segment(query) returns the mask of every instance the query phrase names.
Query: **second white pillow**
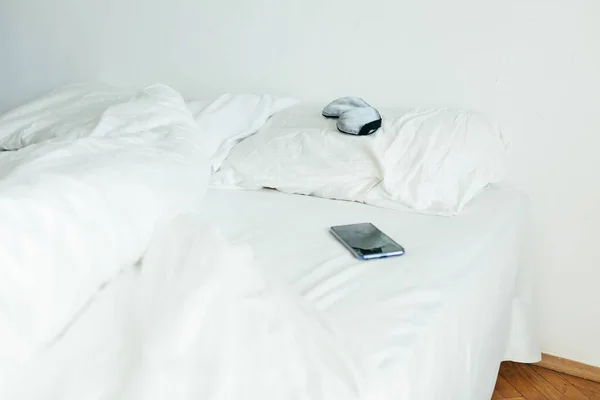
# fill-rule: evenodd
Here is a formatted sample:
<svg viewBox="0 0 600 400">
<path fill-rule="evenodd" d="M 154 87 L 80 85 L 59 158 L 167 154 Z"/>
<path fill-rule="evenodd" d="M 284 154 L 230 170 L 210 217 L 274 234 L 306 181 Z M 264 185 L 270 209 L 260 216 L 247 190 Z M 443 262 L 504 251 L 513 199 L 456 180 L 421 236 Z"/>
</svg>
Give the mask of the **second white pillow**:
<svg viewBox="0 0 600 400">
<path fill-rule="evenodd" d="M 360 202 L 387 208 L 410 210 L 434 215 L 452 215 L 457 213 L 485 186 L 502 178 L 506 170 L 506 144 L 499 130 L 481 115 L 470 111 L 447 109 L 384 111 L 382 128 L 371 136 L 350 136 L 337 132 L 334 121 L 323 118 L 317 105 L 299 105 L 276 113 L 258 133 L 238 144 L 212 179 L 212 187 L 256 189 L 265 187 L 274 188 L 284 192 Z"/>
</svg>

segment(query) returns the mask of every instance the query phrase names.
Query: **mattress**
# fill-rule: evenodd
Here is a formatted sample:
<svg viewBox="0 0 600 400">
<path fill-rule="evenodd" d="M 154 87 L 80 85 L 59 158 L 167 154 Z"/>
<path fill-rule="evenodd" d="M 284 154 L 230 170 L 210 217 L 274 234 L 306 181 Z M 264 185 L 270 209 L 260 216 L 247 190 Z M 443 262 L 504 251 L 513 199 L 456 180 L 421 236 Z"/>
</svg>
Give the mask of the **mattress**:
<svg viewBox="0 0 600 400">
<path fill-rule="evenodd" d="M 349 348 L 373 373 L 369 376 L 371 391 L 393 392 L 397 399 L 431 399 L 490 400 L 501 360 L 508 359 L 521 362 L 539 361 L 540 353 L 535 337 L 530 298 L 531 276 L 528 266 L 521 262 L 520 252 L 527 213 L 527 202 L 523 195 L 507 186 L 496 185 L 487 188 L 456 217 L 437 217 L 372 207 L 362 204 L 280 193 L 272 190 L 250 191 L 209 190 L 206 202 L 206 216 L 218 225 L 231 241 L 251 244 L 258 265 L 315 306 L 332 320 Z M 329 226 L 370 221 L 406 248 L 405 256 L 371 261 L 358 261 L 328 233 Z"/>
</svg>

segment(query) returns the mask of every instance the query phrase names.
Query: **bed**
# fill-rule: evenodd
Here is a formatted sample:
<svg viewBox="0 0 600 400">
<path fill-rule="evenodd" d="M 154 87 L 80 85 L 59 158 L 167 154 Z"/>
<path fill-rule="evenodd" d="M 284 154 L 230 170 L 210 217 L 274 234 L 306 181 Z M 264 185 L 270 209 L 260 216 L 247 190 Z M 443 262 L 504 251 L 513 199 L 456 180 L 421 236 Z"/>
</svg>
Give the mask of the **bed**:
<svg viewBox="0 0 600 400">
<path fill-rule="evenodd" d="M 311 132 L 283 136 L 299 139 L 300 146 L 287 145 L 277 136 L 271 142 L 263 140 L 279 116 L 290 123 L 285 113 L 295 101 L 264 95 L 224 95 L 195 109 L 178 92 L 162 84 L 131 91 L 93 83 L 62 88 L 0 117 L 0 149 L 9 150 L 0 154 L 0 271 L 0 397 L 21 400 L 53 399 L 186 400 L 210 399 L 395 400 L 489 400 L 500 360 L 537 361 L 539 357 L 529 299 L 530 271 L 520 260 L 520 246 L 526 228 L 527 200 L 509 187 L 489 183 L 497 160 L 479 152 L 483 130 L 429 129 L 408 122 L 382 129 L 391 138 L 411 138 L 388 129 L 412 126 L 418 140 L 403 140 L 413 151 L 402 151 L 402 143 L 363 141 L 350 158 L 333 158 L 370 173 L 365 199 L 348 196 L 342 201 L 267 190 L 215 189 L 215 177 L 221 172 L 239 184 L 234 172 L 249 151 L 258 154 L 256 174 L 250 172 L 250 186 L 263 185 L 257 178 L 283 183 L 282 190 L 303 190 L 321 197 L 363 192 L 349 189 L 356 170 L 339 168 L 340 175 L 330 173 L 332 150 L 347 156 L 352 149 L 335 133 Z M 328 226 L 371 221 L 407 249 L 403 257 L 365 262 L 356 261 L 328 232 Z M 369 182 L 379 179 L 380 164 L 371 165 L 373 149 L 389 150 L 386 167 L 395 174 L 389 183 L 399 189 L 403 177 L 440 178 L 432 191 L 414 180 L 406 193 L 426 208 L 404 211 L 408 197 L 377 197 Z M 280 150 L 300 150 L 313 164 L 263 149 L 263 154 L 256 153 L 254 143 L 282 143 Z M 310 165 L 327 168 L 311 172 L 330 181 L 326 184 L 295 172 Z M 315 191 L 289 184 L 294 175 L 303 183 L 329 189 L 341 182 L 336 191 Z M 262 155 L 292 162 L 271 175 L 273 164 Z M 336 146 L 326 148 L 307 139 L 331 138 Z M 435 195 L 446 193 L 443 203 L 423 201 L 423 195 Z M 424 214 L 428 204 L 439 205 L 433 212 L 450 212 L 444 217 Z M 473 120 L 446 113 L 449 123 Z M 456 182 L 439 172 L 440 168 L 459 175 Z M 315 163 L 315 149 L 325 150 L 323 161 Z M 501 138 L 491 131 L 487 138 Z"/>
<path fill-rule="evenodd" d="M 527 203 L 523 195 L 509 187 L 497 185 L 486 190 L 457 217 L 449 218 L 422 215 L 378 208 L 356 203 L 285 194 L 273 190 L 249 191 L 209 190 L 205 210 L 207 217 L 215 221 L 231 241 L 251 244 L 259 266 L 278 278 L 335 320 L 352 348 L 378 371 L 373 387 L 384 392 L 391 390 L 398 399 L 490 399 L 500 362 L 506 359 L 527 362 L 538 361 L 539 351 L 533 332 L 528 288 L 531 283 L 527 266 L 520 263 L 520 248 L 526 216 Z M 367 262 L 356 261 L 328 232 L 328 226 L 367 221 L 373 223 L 404 246 L 407 251 L 403 257 Z"/>
</svg>

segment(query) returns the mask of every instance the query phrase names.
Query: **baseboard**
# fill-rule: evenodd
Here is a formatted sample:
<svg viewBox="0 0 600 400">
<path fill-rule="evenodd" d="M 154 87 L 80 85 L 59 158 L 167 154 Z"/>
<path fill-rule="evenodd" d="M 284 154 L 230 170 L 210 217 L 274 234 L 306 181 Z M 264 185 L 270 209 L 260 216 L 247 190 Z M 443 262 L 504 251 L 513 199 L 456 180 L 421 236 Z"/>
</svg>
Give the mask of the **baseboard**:
<svg viewBox="0 0 600 400">
<path fill-rule="evenodd" d="M 600 383 L 600 367 L 597 367 L 588 365 L 574 361 L 547 354 L 542 354 L 542 360 L 535 365 L 566 374 Z"/>
</svg>

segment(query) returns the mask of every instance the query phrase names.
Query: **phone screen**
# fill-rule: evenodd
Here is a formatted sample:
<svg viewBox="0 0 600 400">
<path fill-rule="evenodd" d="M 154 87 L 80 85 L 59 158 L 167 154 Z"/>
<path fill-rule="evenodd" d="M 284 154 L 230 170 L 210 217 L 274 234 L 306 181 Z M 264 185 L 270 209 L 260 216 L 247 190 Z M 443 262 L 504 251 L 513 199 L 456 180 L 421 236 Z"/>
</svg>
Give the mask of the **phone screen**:
<svg viewBox="0 0 600 400">
<path fill-rule="evenodd" d="M 390 238 L 371 223 L 362 223 L 350 225 L 336 226 L 331 228 L 332 234 L 358 258 L 363 259 L 377 258 L 400 255 L 404 254 L 404 248 Z"/>
</svg>

